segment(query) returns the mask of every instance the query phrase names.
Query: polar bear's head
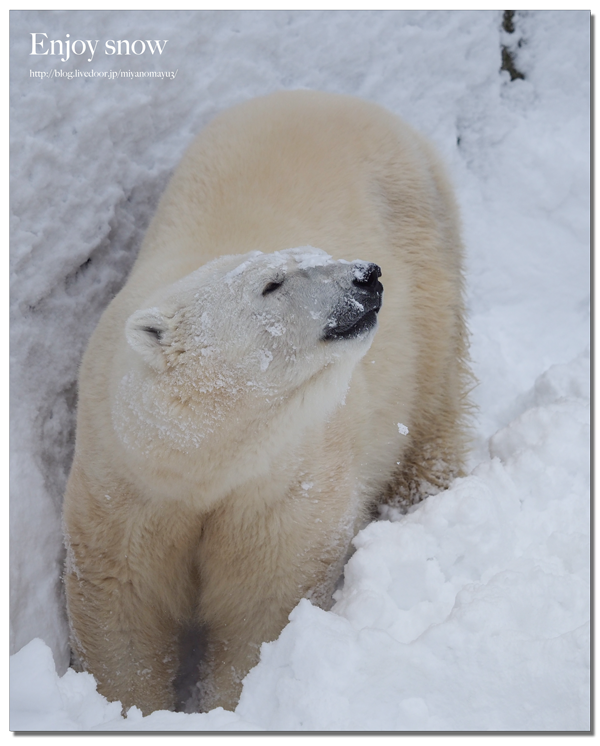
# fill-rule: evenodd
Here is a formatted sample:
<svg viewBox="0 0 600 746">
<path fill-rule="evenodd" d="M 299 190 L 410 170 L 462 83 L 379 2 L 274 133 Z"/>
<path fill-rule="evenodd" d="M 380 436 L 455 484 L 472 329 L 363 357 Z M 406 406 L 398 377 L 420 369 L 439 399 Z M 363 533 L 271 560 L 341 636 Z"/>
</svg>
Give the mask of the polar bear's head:
<svg viewBox="0 0 600 746">
<path fill-rule="evenodd" d="M 220 371 L 244 371 L 244 376 L 253 375 L 258 388 L 288 389 L 290 384 L 311 376 L 319 369 L 355 349 L 366 350 L 371 341 L 382 299 L 381 271 L 377 265 L 360 261 L 335 261 L 323 251 L 308 247 L 265 254 L 256 251 L 246 255 L 226 256 L 213 261 L 160 292 L 151 307 L 135 312 L 126 323 L 126 334 L 129 344 L 158 373 L 188 365 L 193 361 L 194 377 L 204 378 L 200 369 L 214 359 Z"/>
<path fill-rule="evenodd" d="M 154 295 L 146 308 L 134 312 L 126 323 L 126 338 L 138 361 L 121 382 L 120 420 L 127 411 L 131 420 L 134 413 L 147 431 L 150 422 L 156 423 L 154 437 L 166 439 L 172 448 L 184 450 L 225 439 L 228 445 L 255 432 L 258 439 L 262 433 L 275 434 L 283 423 L 296 432 L 315 420 L 326 418 L 343 400 L 355 365 L 370 347 L 383 297 L 379 266 L 363 261 L 335 261 L 323 251 L 307 247 L 268 254 L 257 253 L 220 257 Z M 132 438 L 130 422 L 123 429 Z"/>
</svg>

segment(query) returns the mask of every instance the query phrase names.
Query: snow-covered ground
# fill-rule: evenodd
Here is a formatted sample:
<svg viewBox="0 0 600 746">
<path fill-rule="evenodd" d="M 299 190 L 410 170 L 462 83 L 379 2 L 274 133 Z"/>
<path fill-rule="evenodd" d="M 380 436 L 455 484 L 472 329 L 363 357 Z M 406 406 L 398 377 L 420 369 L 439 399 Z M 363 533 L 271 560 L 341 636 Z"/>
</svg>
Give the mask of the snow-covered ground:
<svg viewBox="0 0 600 746">
<path fill-rule="evenodd" d="M 323 731 L 518 730 L 587 730 L 590 726 L 590 527 L 589 354 L 590 298 L 589 197 L 590 15 L 583 11 L 516 13 L 514 33 L 503 32 L 501 12 L 199 11 L 12 11 L 11 16 L 11 652 L 11 730 L 319 730 Z M 166 180 L 194 133 L 226 106 L 278 89 L 298 86 L 352 94 L 383 103 L 436 142 L 455 183 L 464 221 L 473 366 L 480 383 L 472 395 L 479 408 L 468 476 L 403 516 L 391 511 L 359 533 L 335 607 L 327 613 L 302 600 L 278 640 L 263 646 L 260 664 L 248 675 L 237 712 L 127 714 L 97 694 L 92 676 L 68 669 L 67 629 L 60 577 L 63 558 L 59 509 L 72 454 L 78 361 L 100 313 L 122 284 Z M 100 40 L 94 57 L 31 55 L 31 32 L 46 33 L 48 40 Z M 169 39 L 162 55 L 105 56 L 105 40 Z M 173 78 L 74 77 L 75 71 L 174 71 Z M 502 44 L 511 50 L 522 80 L 500 71 Z M 53 70 L 72 73 L 73 77 L 33 77 Z"/>
</svg>

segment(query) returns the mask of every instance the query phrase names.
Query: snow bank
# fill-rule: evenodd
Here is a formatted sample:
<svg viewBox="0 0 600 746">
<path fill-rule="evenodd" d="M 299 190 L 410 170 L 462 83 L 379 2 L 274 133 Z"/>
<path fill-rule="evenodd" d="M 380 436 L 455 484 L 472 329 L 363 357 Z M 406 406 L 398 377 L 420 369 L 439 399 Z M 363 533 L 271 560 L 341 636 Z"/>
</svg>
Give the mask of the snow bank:
<svg viewBox="0 0 600 746">
<path fill-rule="evenodd" d="M 589 728 L 589 460 L 587 450 L 589 439 L 589 358 L 582 356 L 571 365 L 554 367 L 538 380 L 531 395 L 536 404 L 491 438 L 492 457 L 446 492 L 429 498 L 397 521 L 372 523 L 355 538 L 356 552 L 346 565 L 344 586 L 331 613 L 325 613 L 302 600 L 278 641 L 263 646 L 260 663 L 248 676 L 237 714 L 249 719 L 260 710 L 270 729 L 381 730 L 565 730 Z"/>
<path fill-rule="evenodd" d="M 585 730 L 589 728 L 589 178 L 589 12 L 516 12 L 513 34 L 502 30 L 499 12 L 411 12 L 12 11 L 11 22 L 11 652 L 11 728 L 15 730 L 382 730 L 459 729 Z M 68 671 L 68 641 L 60 576 L 63 559 L 59 509 L 72 455 L 78 362 L 98 316 L 123 283 L 166 179 L 195 133 L 224 107 L 276 89 L 306 87 L 358 95 L 389 107 L 434 140 L 448 164 L 462 209 L 468 266 L 468 297 L 474 367 L 480 383 L 472 395 L 479 407 L 468 477 L 403 516 L 390 510 L 359 534 L 334 610 L 326 613 L 302 601 L 278 640 L 263 647 L 261 663 L 248 675 L 236 713 L 120 715 L 120 708 L 98 695 L 91 676 Z M 118 61 L 131 71 L 178 71 L 169 79 L 38 78 L 30 74 L 55 69 L 87 71 L 91 63 L 73 57 L 66 63 L 30 55 L 32 30 L 56 39 L 170 39 L 163 55 Z M 500 70 L 500 45 L 508 46 L 524 79 L 513 80 Z M 116 60 L 95 54 L 94 70 L 117 69 Z"/>
</svg>

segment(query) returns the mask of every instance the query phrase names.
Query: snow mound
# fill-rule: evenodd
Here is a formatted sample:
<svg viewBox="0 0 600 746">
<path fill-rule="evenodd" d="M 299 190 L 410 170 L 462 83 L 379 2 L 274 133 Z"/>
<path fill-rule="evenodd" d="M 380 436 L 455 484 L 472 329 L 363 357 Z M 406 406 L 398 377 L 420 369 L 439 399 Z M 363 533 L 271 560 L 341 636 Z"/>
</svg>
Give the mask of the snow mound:
<svg viewBox="0 0 600 746">
<path fill-rule="evenodd" d="M 555 366 L 537 380 L 533 393 L 544 390 L 545 403 L 529 409 L 492 438 L 490 459 L 445 492 L 432 496 L 395 522 L 381 521 L 368 525 L 354 540 L 356 552 L 346 565 L 344 586 L 331 613 L 324 612 L 304 600 L 298 605 L 278 641 L 263 645 L 260 664 L 248 675 L 237 713 L 248 719 L 256 710 L 266 715 L 270 730 L 577 730 L 589 728 L 589 450 L 589 358 L 585 354 L 569 365 Z"/>
</svg>

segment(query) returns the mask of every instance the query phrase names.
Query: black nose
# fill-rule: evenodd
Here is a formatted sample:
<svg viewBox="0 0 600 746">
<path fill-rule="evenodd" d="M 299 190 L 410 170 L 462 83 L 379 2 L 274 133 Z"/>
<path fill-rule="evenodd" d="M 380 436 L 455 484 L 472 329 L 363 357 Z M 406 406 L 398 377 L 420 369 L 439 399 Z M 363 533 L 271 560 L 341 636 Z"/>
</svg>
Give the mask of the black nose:
<svg viewBox="0 0 600 746">
<path fill-rule="evenodd" d="M 353 285 L 362 288 L 372 290 L 379 289 L 380 284 L 378 280 L 382 273 L 380 267 L 373 263 L 365 263 L 363 264 L 356 264 L 354 267 L 354 274 Z"/>
</svg>

